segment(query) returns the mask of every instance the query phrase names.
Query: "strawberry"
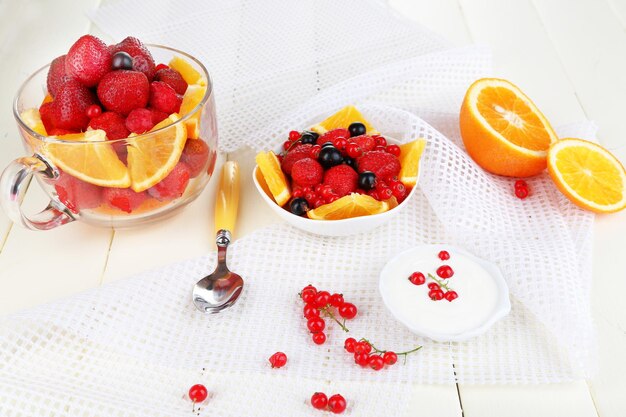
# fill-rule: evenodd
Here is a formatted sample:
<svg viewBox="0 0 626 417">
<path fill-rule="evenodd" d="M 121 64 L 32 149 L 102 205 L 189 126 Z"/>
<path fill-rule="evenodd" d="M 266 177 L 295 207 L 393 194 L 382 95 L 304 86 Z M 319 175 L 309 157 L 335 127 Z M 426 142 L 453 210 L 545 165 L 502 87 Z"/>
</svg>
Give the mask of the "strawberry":
<svg viewBox="0 0 626 417">
<path fill-rule="evenodd" d="M 103 193 L 103 198 L 109 206 L 119 209 L 127 213 L 130 213 L 138 208 L 149 196 L 144 192 L 138 193 L 129 188 L 104 188 Z"/>
<path fill-rule="evenodd" d="M 108 140 L 115 140 L 128 137 L 130 133 L 126 126 L 124 118 L 115 112 L 106 112 L 90 120 L 89 127 L 95 130 L 100 129 L 105 131 Z"/>
<path fill-rule="evenodd" d="M 151 110 L 152 116 L 152 121 L 155 125 L 165 119 L 169 116 L 167 113 L 157 110 L 153 109 L 148 109 Z"/>
<path fill-rule="evenodd" d="M 401 169 L 401 165 L 397 157 L 384 151 L 371 151 L 364 153 L 357 161 L 358 172 L 370 171 L 374 173 L 378 178 L 385 179 L 397 176 Z"/>
<path fill-rule="evenodd" d="M 340 198 L 357 190 L 358 175 L 356 171 L 348 165 L 342 164 L 333 167 L 326 171 L 324 175 L 323 184 L 329 186 Z"/>
<path fill-rule="evenodd" d="M 59 91 L 53 102 L 52 111 L 50 117 L 51 124 L 57 128 L 75 131 L 80 131 L 84 130 L 89 122 L 89 119 L 86 114 L 86 109 L 96 101 L 92 92 L 86 87 L 76 80 L 68 80 Z"/>
<path fill-rule="evenodd" d="M 373 150 L 376 145 L 376 143 L 375 139 L 370 136 L 366 135 L 361 135 L 355 137 L 349 138 L 348 142 L 352 142 L 357 143 L 363 152 L 368 152 Z"/>
<path fill-rule="evenodd" d="M 311 158 L 304 158 L 295 162 L 292 167 L 291 172 L 292 179 L 294 183 L 300 186 L 314 186 L 321 183 L 324 172 L 322 166 L 315 160 Z"/>
<path fill-rule="evenodd" d="M 313 145 L 309 144 L 302 145 L 298 145 L 291 149 L 284 157 L 281 164 L 282 169 L 286 174 L 291 175 L 292 168 L 294 163 L 301 159 L 307 158 L 311 158 L 311 149 Z"/>
<path fill-rule="evenodd" d="M 102 188 L 98 186 L 82 181 L 64 172 L 59 171 L 59 177 L 55 180 L 54 187 L 59 200 L 69 209 L 74 213 L 78 213 L 82 210 L 98 207 L 102 202 Z"/>
<path fill-rule="evenodd" d="M 131 132 L 139 134 L 145 133 L 154 127 L 153 118 L 152 120 L 153 113 L 148 109 L 142 108 L 138 108 L 131 111 L 128 115 L 126 119 L 125 124 L 126 128 Z"/>
<path fill-rule="evenodd" d="M 47 102 L 49 103 L 42 104 L 39 109 L 40 115 L 45 128 L 47 133 L 50 134 L 50 132 L 54 127 L 53 122 L 53 118 L 54 106 L 53 102 Z"/>
<path fill-rule="evenodd" d="M 343 138 L 347 140 L 350 136 L 348 129 L 336 129 L 329 131 L 324 134 L 319 136 L 317 140 L 317 145 L 322 145 L 325 143 L 330 142 L 334 145 L 336 140 L 339 138 Z"/>
<path fill-rule="evenodd" d="M 65 69 L 66 73 L 79 81 L 85 86 L 90 87 L 97 85 L 104 75 L 111 71 L 111 66 L 112 56 L 105 43 L 98 38 L 91 35 L 84 35 L 77 40 L 72 46 L 68 52 L 65 59 Z"/>
<path fill-rule="evenodd" d="M 107 110 L 119 113 L 124 116 L 128 115 L 133 109 L 146 107 L 150 94 L 150 86 L 147 78 L 142 72 L 125 70 L 120 70 L 107 73 L 98 84 L 97 91 L 98 97 L 103 105 Z"/>
<path fill-rule="evenodd" d="M 191 178 L 195 178 L 202 172 L 206 165 L 209 157 L 209 148 L 206 142 L 201 139 L 189 139 L 186 143 L 181 156 L 181 161 L 185 163 L 189 169 Z"/>
<path fill-rule="evenodd" d="M 73 78 L 66 73 L 65 64 L 66 55 L 62 55 L 54 59 L 51 63 L 48 71 L 47 78 L 47 86 L 48 92 L 52 97 L 56 97 L 58 92 L 65 84 L 69 80 Z"/>
<path fill-rule="evenodd" d="M 172 87 L 176 92 L 178 94 L 183 95 L 187 89 L 188 85 L 179 72 L 173 69 L 169 68 L 164 68 L 156 71 L 154 79 L 156 81 L 160 81 L 165 83 Z"/>
<path fill-rule="evenodd" d="M 134 37 L 127 37 L 116 45 L 109 46 L 109 50 L 112 55 L 120 51 L 128 53 L 133 58 L 133 70 L 144 73 L 149 81 L 153 80 L 155 73 L 155 65 L 154 60 L 150 52 L 140 40 Z"/>
<path fill-rule="evenodd" d="M 149 195 L 160 201 L 166 201 L 181 197 L 183 194 L 187 186 L 191 176 L 189 167 L 184 162 L 179 162 L 169 174 L 162 180 L 147 191 Z"/>
<path fill-rule="evenodd" d="M 168 114 L 179 112 L 182 101 L 182 97 L 169 85 L 164 82 L 158 81 L 153 81 L 150 85 L 150 96 L 149 101 L 150 107 L 156 110 L 164 112 Z"/>
</svg>

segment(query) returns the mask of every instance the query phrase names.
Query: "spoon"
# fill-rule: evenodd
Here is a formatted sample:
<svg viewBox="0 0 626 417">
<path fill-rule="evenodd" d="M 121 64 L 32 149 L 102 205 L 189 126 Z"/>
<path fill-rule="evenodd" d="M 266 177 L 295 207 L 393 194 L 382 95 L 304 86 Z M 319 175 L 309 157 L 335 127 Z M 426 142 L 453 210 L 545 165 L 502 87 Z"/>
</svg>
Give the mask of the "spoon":
<svg viewBox="0 0 626 417">
<path fill-rule="evenodd" d="M 218 263 L 214 272 L 196 283 L 193 289 L 193 302 L 196 308 L 202 312 L 215 314 L 233 305 L 239 297 L 243 289 L 244 281 L 239 275 L 230 271 L 226 264 L 227 248 L 231 241 L 238 209 L 239 197 L 239 165 L 233 161 L 227 161 L 223 167 L 216 200 L 215 217 L 216 239 Z"/>
</svg>

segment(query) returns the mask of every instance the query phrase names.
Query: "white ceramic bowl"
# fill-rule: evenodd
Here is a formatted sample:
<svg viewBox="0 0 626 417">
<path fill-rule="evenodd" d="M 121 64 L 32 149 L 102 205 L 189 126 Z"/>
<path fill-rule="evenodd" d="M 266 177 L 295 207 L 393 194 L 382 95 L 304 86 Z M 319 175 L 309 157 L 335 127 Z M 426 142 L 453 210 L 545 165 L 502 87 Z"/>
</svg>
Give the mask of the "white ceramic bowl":
<svg viewBox="0 0 626 417">
<path fill-rule="evenodd" d="M 326 236 L 344 236 L 356 234 L 371 230 L 385 223 L 394 217 L 407 206 L 409 201 L 415 193 L 421 173 L 421 168 L 418 172 L 418 176 L 416 184 L 411 190 L 406 199 L 396 207 L 386 212 L 378 214 L 339 220 L 315 220 L 295 215 L 289 211 L 276 204 L 272 197 L 268 196 L 262 188 L 257 179 L 258 164 L 253 171 L 253 180 L 256 187 L 262 198 L 276 214 L 288 223 L 297 228 L 314 234 Z M 401 144 L 396 139 L 385 137 L 390 144 Z M 274 150 L 277 154 L 280 153 L 282 148 Z"/>
<path fill-rule="evenodd" d="M 479 258 L 462 249 L 447 245 L 420 245 L 398 254 L 387 263 L 380 274 L 379 288 L 384 303 L 393 316 L 416 334 L 441 342 L 466 340 L 486 332 L 494 323 L 507 315 L 511 310 L 508 287 L 498 267 L 491 262 Z M 407 279 L 412 272 L 430 273 L 436 277 L 436 269 L 443 264 L 451 266 L 455 272 L 451 278 L 443 281 L 453 290 L 458 293 L 458 298 L 450 302 L 446 300 L 433 301 L 428 296 L 428 283 L 432 282 L 428 277 L 425 284 L 415 286 Z M 450 259 L 445 261 L 440 260 L 437 255 L 442 249 L 450 252 Z"/>
</svg>

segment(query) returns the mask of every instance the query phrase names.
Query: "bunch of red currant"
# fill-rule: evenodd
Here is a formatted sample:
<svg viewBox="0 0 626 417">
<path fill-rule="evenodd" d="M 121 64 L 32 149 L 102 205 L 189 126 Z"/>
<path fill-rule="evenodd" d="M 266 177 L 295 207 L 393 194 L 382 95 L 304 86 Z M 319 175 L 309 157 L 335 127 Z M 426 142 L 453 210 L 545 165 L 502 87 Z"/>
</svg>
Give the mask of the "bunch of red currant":
<svg viewBox="0 0 626 417">
<path fill-rule="evenodd" d="M 315 392 L 312 396 L 310 401 L 312 406 L 317 409 L 322 410 L 328 410 L 335 414 L 339 414 L 343 412 L 347 408 L 347 403 L 345 399 L 342 395 L 338 394 L 332 395 L 329 399 L 324 393 L 320 392 Z"/>
<path fill-rule="evenodd" d="M 309 206 L 315 208 L 325 204 L 331 203 L 340 198 L 332 189 L 329 185 L 319 184 L 313 187 L 301 187 L 293 190 L 292 195 L 293 198 L 304 198 Z"/>
<path fill-rule="evenodd" d="M 323 316 L 328 317 L 337 322 L 344 331 L 348 331 L 345 325 L 345 320 L 353 319 L 357 313 L 357 308 L 354 304 L 344 301 L 343 295 L 337 293 L 331 294 L 327 291 L 318 291 L 313 285 L 308 285 L 303 289 L 299 295 L 305 304 L 303 310 L 303 314 L 307 321 L 307 327 L 312 334 L 312 339 L 315 344 L 322 345 L 326 340 L 326 335 L 324 331 L 326 324 Z M 344 320 L 342 322 L 337 319 L 334 309 Z"/>
<path fill-rule="evenodd" d="M 458 298 L 457 292 L 452 289 L 443 281 L 450 278 L 454 275 L 454 270 L 448 265 L 441 265 L 436 271 L 437 275 L 442 279 L 437 278 L 428 272 L 428 277 L 433 281 L 428 284 L 429 291 L 428 296 L 434 301 L 445 299 L 450 302 Z M 413 285 L 423 285 L 426 281 L 425 275 L 421 272 L 413 272 L 408 279 Z M 443 261 L 450 259 L 450 254 L 446 251 L 440 251 L 438 254 L 439 259 Z"/>
<path fill-rule="evenodd" d="M 397 362 L 398 356 L 404 356 L 406 361 L 406 356 L 421 349 L 422 345 L 408 351 L 397 353 L 393 351 L 387 351 L 376 348 L 372 343 L 365 339 L 358 341 L 352 337 L 345 339 L 344 348 L 348 353 L 352 353 L 354 356 L 355 363 L 363 367 L 369 367 L 377 371 L 383 369 L 387 365 L 393 365 Z"/>
<path fill-rule="evenodd" d="M 530 193 L 529 187 L 526 181 L 522 180 L 517 180 L 515 183 L 514 187 L 516 197 L 520 199 L 524 199 L 528 197 Z"/>
</svg>

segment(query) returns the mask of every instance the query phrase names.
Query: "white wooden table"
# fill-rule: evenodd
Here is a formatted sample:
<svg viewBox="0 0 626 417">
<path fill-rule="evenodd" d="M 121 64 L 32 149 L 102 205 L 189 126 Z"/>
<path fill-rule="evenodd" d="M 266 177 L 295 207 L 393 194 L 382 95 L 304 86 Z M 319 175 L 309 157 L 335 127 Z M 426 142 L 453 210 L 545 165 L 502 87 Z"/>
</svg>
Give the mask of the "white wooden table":
<svg viewBox="0 0 626 417">
<path fill-rule="evenodd" d="M 526 91 L 556 125 L 587 118 L 596 121 L 600 127 L 599 140 L 626 162 L 626 0 L 390 0 L 391 6 L 404 15 L 460 44 L 484 43 L 493 49 L 497 74 L 512 80 Z M 69 295 L 153 267 L 204 254 L 213 247 L 212 210 L 215 181 L 212 182 L 198 200 L 179 215 L 163 222 L 138 230 L 112 231 L 74 223 L 49 232 L 31 232 L 14 225 L 0 212 L 0 315 Z M 590 380 L 564 384 L 521 386 L 416 386 L 411 415 L 486 417 L 530 416 L 619 417 L 626 415 L 626 386 L 622 377 L 626 372 L 626 313 L 623 300 L 626 289 L 626 211 L 615 215 L 596 218 L 594 247 L 593 310 L 599 345 L 599 371 Z M 23 153 L 11 109 L 13 95 L 20 83 L 39 66 L 66 51 L 75 39 L 86 32 L 96 32 L 83 12 L 99 5 L 97 0 L 72 1 L 68 0 L 0 1 L 0 167 Z M 265 225 L 279 221 L 259 199 L 249 179 L 254 156 L 249 150 L 221 156 L 221 160 L 236 159 L 242 164 L 244 178 L 238 232 L 241 236 Z M 33 186 L 27 193 L 24 205 L 34 210 L 41 207 L 46 198 Z"/>
</svg>

